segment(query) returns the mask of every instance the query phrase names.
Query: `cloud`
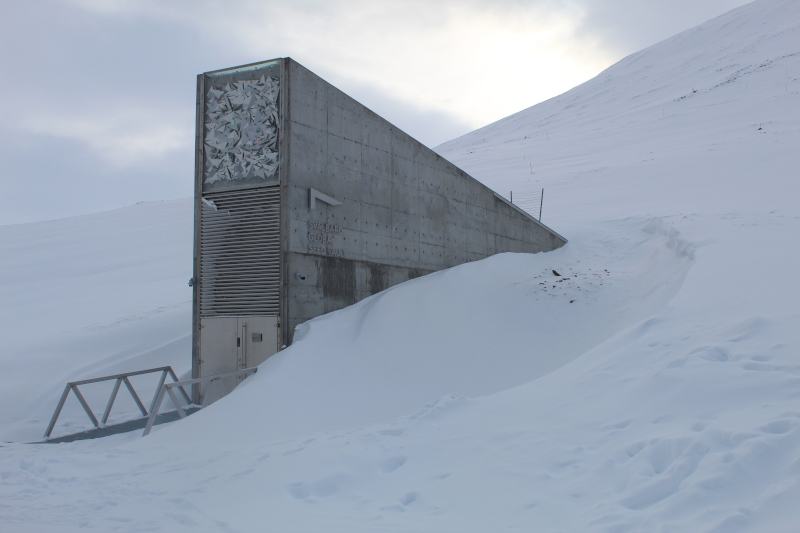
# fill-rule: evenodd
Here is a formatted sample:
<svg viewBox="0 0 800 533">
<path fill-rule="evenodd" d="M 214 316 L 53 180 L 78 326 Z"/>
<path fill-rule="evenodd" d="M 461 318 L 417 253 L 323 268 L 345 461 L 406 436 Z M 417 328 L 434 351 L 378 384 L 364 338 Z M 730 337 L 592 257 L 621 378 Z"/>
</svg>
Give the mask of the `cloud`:
<svg viewBox="0 0 800 533">
<path fill-rule="evenodd" d="M 0 84 L 0 159 L 3 163 L 0 180 L 5 206 L 0 212 L 0 223 L 103 209 L 142 200 L 191 195 L 193 183 L 193 145 L 196 73 L 276 57 L 291 56 L 430 147 L 558 94 L 587 79 L 622 56 L 746 0 L 669 1 L 647 0 L 410 0 L 399 2 L 360 0 L 39 0 L 7 3 L 0 18 L 0 59 L 7 83 Z"/>
<path fill-rule="evenodd" d="M 572 5 L 581 7 L 585 12 L 580 31 L 592 33 L 605 48 L 620 56 L 625 55 L 656 43 L 674 34 L 742 5 L 753 0 L 671 0 L 667 2 L 656 0 L 565 0 Z"/>
<path fill-rule="evenodd" d="M 72 116 L 42 115 L 27 118 L 23 126 L 30 133 L 75 141 L 89 149 L 96 157 L 118 167 L 123 167 L 136 165 L 145 166 L 169 155 L 173 152 L 190 148 L 194 132 L 168 122 L 162 123 L 147 110 L 129 111 L 118 111 L 95 116 L 80 114 Z"/>
<path fill-rule="evenodd" d="M 597 47 L 591 36 L 580 32 L 584 12 L 580 7 L 558 2 L 501 2 L 499 6 L 491 2 L 445 0 L 438 2 L 411 0 L 404 2 L 379 2 L 363 0 L 344 2 L 272 2 L 241 0 L 231 9 L 231 3 L 179 1 L 175 2 L 78 0 L 79 5 L 94 12 L 119 16 L 142 16 L 194 27 L 210 39 L 241 50 L 248 60 L 290 55 L 338 86 L 370 87 L 420 110 L 435 110 L 473 128 L 498 119 L 565 90 L 599 72 L 615 58 Z"/>
</svg>

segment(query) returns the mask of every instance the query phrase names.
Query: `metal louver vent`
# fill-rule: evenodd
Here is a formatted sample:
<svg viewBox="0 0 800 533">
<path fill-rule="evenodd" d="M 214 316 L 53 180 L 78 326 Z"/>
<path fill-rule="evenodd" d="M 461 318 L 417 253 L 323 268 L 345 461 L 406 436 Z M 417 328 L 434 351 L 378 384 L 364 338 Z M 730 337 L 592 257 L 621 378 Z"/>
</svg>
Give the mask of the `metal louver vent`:
<svg viewBox="0 0 800 533">
<path fill-rule="evenodd" d="M 281 252 L 280 225 L 280 194 L 278 186 L 242 190 L 208 193 L 204 195 L 201 208 L 200 237 L 200 316 L 205 317 L 228 315 L 233 316 L 279 316 Z"/>
</svg>

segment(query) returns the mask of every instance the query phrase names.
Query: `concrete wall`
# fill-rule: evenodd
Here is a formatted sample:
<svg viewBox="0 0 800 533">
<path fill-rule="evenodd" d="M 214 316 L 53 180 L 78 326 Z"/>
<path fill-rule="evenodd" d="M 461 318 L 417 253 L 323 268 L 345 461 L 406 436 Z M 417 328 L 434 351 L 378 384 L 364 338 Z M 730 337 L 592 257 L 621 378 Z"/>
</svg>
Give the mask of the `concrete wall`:
<svg viewBox="0 0 800 533">
<path fill-rule="evenodd" d="M 297 324 L 315 316 L 346 306 L 392 285 L 423 274 L 501 252 L 535 252 L 553 250 L 567 241 L 425 146 L 292 60 L 287 59 L 288 102 L 283 123 L 287 146 L 284 201 L 285 231 L 286 334 Z M 309 188 L 331 196 L 342 204 L 334 206 L 317 201 L 314 210 L 309 207 Z"/>
</svg>

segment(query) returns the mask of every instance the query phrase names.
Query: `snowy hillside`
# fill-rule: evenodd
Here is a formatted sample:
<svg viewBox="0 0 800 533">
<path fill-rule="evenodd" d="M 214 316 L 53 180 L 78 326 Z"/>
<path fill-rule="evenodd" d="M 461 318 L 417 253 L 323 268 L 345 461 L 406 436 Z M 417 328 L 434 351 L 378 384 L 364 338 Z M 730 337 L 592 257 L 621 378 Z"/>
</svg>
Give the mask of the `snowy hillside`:
<svg viewBox="0 0 800 533">
<path fill-rule="evenodd" d="M 630 216 L 716 214 L 727 211 L 762 213 L 767 210 L 794 210 L 793 184 L 799 158 L 795 149 L 800 132 L 800 34 L 798 30 L 800 4 L 789 0 L 769 0 L 752 3 L 626 58 L 588 82 L 564 94 L 438 147 L 439 152 L 506 196 L 513 190 L 515 202 L 537 214 L 540 188 L 545 187 L 544 221 L 568 232 L 593 220 Z"/>
<path fill-rule="evenodd" d="M 182 373 L 190 368 L 191 289 L 186 284 L 191 275 L 192 201 L 181 201 L 141 204 L 107 212 L 30 224 L 0 226 L 0 331 L 3 339 L 0 354 L 0 440 L 39 440 L 66 381 L 169 364 Z M 76 403 L 68 406 L 65 421 L 72 419 L 85 428 L 86 416 Z M 109 395 L 102 385 L 87 389 L 90 398 L 102 403 Z M 140 377 L 136 384 L 148 391 L 149 380 Z M 120 404 L 119 415 L 136 406 Z"/>
<path fill-rule="evenodd" d="M 790 0 L 758 1 L 631 56 L 574 90 L 439 147 L 440 152 L 503 194 L 513 189 L 515 202 L 537 211 L 540 186 L 546 190 L 543 220 L 570 239 L 568 246 L 546 255 L 504 254 L 414 280 L 303 325 L 293 346 L 269 360 L 232 395 L 183 421 L 162 427 L 143 440 L 136 434 L 63 445 L 25 445 L 43 424 L 66 377 L 170 360 L 188 366 L 190 214 L 188 203 L 145 204 L 117 211 L 42 224 L 0 227 L 0 274 L 4 337 L 12 340 L 0 351 L 1 437 L 12 442 L 0 446 L 0 521 L 3 531 L 468 531 L 717 531 L 797 531 L 800 490 L 800 208 L 797 203 L 800 135 L 800 4 Z M 77 425 L 78 410 L 66 418 Z"/>
</svg>

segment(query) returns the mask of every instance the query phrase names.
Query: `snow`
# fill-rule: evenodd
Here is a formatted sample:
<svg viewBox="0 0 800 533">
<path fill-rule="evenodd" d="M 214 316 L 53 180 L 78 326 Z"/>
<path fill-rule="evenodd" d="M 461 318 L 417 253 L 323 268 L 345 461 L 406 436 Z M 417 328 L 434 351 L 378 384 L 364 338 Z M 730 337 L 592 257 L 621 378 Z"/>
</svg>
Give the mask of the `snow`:
<svg viewBox="0 0 800 533">
<path fill-rule="evenodd" d="M 4 444 L 0 445 L 0 521 L 3 531 L 255 531 L 665 531 L 797 531 L 800 490 L 800 281 L 800 209 L 797 205 L 800 129 L 800 3 L 776 0 L 752 3 L 627 58 L 581 87 L 439 147 L 440 152 L 500 192 L 513 190 L 515 202 L 537 213 L 540 187 L 545 189 L 544 221 L 571 239 L 565 248 L 543 255 L 504 254 L 420 278 L 303 325 L 293 346 L 269 360 L 233 394 L 183 421 L 158 428 L 146 439 L 133 434 L 61 445 L 25 444 L 40 435 L 65 379 L 171 361 L 184 372 L 188 363 L 191 203 L 143 204 L 116 211 L 40 224 L 0 227 L 0 290 L 4 348 L 0 355 L 0 417 Z M 66 418 L 74 428 L 82 414 L 73 408 Z"/>
<path fill-rule="evenodd" d="M 190 199 L 159 203 L 145 203 L 114 211 L 32 224 L 0 226 L 0 320 L 3 342 L 0 351 L 0 440 L 40 440 L 65 381 L 170 364 L 181 374 L 190 368 L 191 289 L 186 285 L 191 275 L 192 212 Z M 88 420 L 75 399 L 71 397 L 64 415 L 64 433 L 73 423 L 82 430 Z M 112 384 L 85 387 L 88 399 L 98 406 L 107 398 Z M 139 390 L 148 396 L 156 383 L 157 375 L 132 379 Z M 126 394 L 120 394 L 121 403 L 113 412 L 121 418 L 136 407 Z"/>
</svg>

